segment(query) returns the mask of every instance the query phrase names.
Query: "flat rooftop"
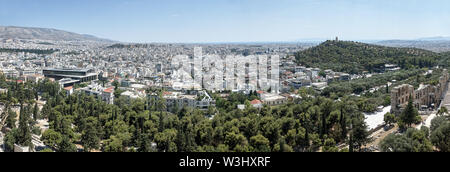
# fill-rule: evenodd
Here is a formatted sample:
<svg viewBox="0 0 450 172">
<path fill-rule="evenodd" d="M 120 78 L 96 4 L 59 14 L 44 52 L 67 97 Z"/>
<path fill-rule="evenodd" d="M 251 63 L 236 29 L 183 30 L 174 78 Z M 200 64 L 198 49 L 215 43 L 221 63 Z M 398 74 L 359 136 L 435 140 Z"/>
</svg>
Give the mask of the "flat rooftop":
<svg viewBox="0 0 450 172">
<path fill-rule="evenodd" d="M 69 78 L 63 78 L 65 79 L 61 79 L 59 82 L 64 84 L 71 83 L 75 83 L 80 81 L 81 80 L 76 80 Z"/>
<path fill-rule="evenodd" d="M 73 75 L 57 75 L 59 76 L 67 78 L 75 78 L 79 79 L 92 76 L 96 76 L 98 74 L 94 73 L 87 73 L 87 74 L 83 76 Z"/>
<path fill-rule="evenodd" d="M 51 71 L 58 71 L 73 72 L 88 72 L 92 69 L 62 69 L 48 68 L 49 69 L 44 69 L 42 70 Z"/>
</svg>

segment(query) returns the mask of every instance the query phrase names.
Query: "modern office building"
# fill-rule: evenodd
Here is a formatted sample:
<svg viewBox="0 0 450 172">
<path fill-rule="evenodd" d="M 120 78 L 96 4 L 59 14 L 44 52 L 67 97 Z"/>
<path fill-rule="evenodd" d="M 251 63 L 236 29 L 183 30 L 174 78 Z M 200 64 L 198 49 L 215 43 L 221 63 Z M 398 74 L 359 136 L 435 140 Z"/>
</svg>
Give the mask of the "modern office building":
<svg viewBox="0 0 450 172">
<path fill-rule="evenodd" d="M 98 73 L 96 73 L 91 69 L 44 69 L 43 72 L 44 76 L 49 78 L 53 78 L 56 80 L 60 80 L 64 78 L 70 78 L 74 80 L 78 80 L 81 82 L 86 82 L 99 79 L 98 78 Z"/>
<path fill-rule="evenodd" d="M 76 80 L 69 78 L 64 78 L 58 81 L 59 85 L 63 88 L 71 86 L 75 86 L 73 85 L 78 84 L 80 83 L 80 80 Z"/>
</svg>

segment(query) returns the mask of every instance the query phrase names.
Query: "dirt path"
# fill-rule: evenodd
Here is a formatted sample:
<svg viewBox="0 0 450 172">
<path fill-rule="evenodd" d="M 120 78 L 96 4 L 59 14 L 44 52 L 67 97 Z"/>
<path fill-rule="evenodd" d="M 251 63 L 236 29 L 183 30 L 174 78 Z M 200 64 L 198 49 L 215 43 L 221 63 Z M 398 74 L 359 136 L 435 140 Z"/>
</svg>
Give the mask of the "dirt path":
<svg viewBox="0 0 450 172">
<path fill-rule="evenodd" d="M 398 126 L 396 123 L 393 127 L 386 131 L 384 130 L 386 129 L 382 128 L 376 131 L 369 136 L 374 139 L 372 142 L 364 146 L 366 148 L 375 148 L 374 152 L 379 152 L 379 143 L 387 136 L 392 133 L 393 133 L 398 130 Z"/>
</svg>

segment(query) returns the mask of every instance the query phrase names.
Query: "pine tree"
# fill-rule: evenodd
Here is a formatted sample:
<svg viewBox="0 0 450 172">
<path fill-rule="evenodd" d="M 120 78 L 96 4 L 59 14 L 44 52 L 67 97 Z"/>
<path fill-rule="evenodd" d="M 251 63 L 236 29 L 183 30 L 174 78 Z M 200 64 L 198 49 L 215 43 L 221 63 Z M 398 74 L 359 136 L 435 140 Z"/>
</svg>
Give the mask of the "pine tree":
<svg viewBox="0 0 450 172">
<path fill-rule="evenodd" d="M 12 111 L 10 107 L 8 107 L 6 111 L 7 114 L 8 112 L 7 116 L 8 114 L 6 121 L 6 127 L 10 128 L 11 129 L 17 128 L 16 127 L 16 119 L 17 115 L 16 112 Z"/>
<path fill-rule="evenodd" d="M 386 94 L 389 94 L 389 86 L 390 85 L 386 84 Z"/>
<path fill-rule="evenodd" d="M 21 104 L 19 122 L 18 135 L 17 139 L 17 143 L 22 146 L 32 146 L 31 139 L 31 132 L 29 124 L 29 120 L 30 116 L 28 108 L 24 108 L 23 105 L 24 104 Z"/>
<path fill-rule="evenodd" d="M 37 104 L 36 102 L 33 110 L 33 118 L 35 121 L 39 119 L 39 109 Z"/>
<path fill-rule="evenodd" d="M 61 152 L 76 152 L 77 150 L 76 146 L 71 142 L 69 137 L 67 136 L 63 136 L 63 138 L 61 142 L 58 146 L 58 151 Z"/>
<path fill-rule="evenodd" d="M 357 145 L 353 145 L 361 151 L 362 147 L 363 146 L 371 141 L 370 135 L 368 131 L 367 126 L 363 118 L 357 116 L 353 124 L 352 136 L 353 142 Z"/>
<path fill-rule="evenodd" d="M 410 127 L 411 127 L 412 124 L 415 123 L 417 118 L 416 118 L 419 114 L 418 115 L 418 110 L 414 108 L 412 98 L 410 98 L 407 106 L 401 115 L 401 120 Z"/>
<path fill-rule="evenodd" d="M 85 126 L 82 132 L 81 139 L 81 141 L 85 151 L 88 152 L 89 152 L 93 149 L 97 149 L 99 146 L 100 140 L 97 127 L 98 123 L 97 119 L 94 117 L 88 117 L 86 120 Z"/>
<path fill-rule="evenodd" d="M 342 106 L 340 109 L 340 119 L 339 121 L 340 125 L 342 132 L 341 130 L 341 135 L 342 139 L 346 139 L 347 135 L 347 126 L 345 114 Z"/>
</svg>

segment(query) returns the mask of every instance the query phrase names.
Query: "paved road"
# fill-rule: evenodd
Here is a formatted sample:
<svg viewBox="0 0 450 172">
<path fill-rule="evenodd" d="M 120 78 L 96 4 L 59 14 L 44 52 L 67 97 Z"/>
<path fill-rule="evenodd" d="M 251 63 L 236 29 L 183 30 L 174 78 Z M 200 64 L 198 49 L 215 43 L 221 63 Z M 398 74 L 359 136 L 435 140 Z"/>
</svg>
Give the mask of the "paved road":
<svg viewBox="0 0 450 172">
<path fill-rule="evenodd" d="M 369 113 L 364 113 L 365 117 L 365 121 L 368 126 L 369 131 L 370 130 L 374 129 L 379 126 L 384 124 L 384 116 L 386 113 L 391 111 L 391 106 L 387 106 L 389 107 L 384 107 L 382 111 L 381 112 Z"/>
<path fill-rule="evenodd" d="M 426 125 L 423 125 L 429 128 L 431 127 L 431 121 L 438 115 L 436 114 L 438 113 L 434 112 L 424 121 L 426 122 L 419 124 L 421 125 L 417 125 L 416 129 L 420 129 L 421 128 L 424 123 Z"/>
</svg>

